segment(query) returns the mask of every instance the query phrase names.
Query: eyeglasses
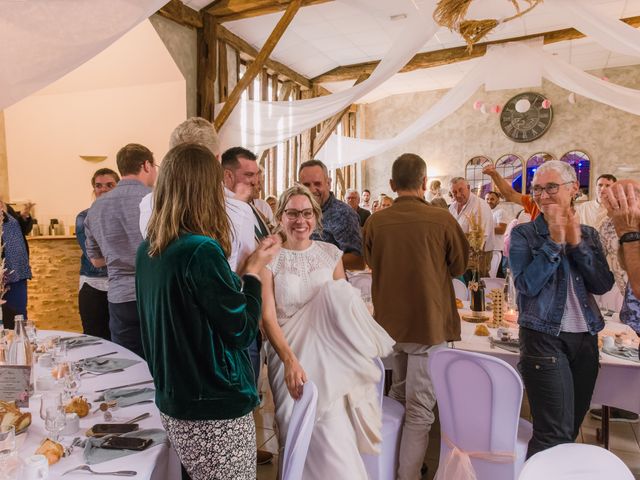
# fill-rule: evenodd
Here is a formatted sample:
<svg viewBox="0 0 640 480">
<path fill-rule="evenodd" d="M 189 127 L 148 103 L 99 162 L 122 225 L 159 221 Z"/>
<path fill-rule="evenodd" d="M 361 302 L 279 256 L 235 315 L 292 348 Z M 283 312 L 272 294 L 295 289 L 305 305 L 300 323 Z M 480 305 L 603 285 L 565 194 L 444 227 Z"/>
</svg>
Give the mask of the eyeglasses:
<svg viewBox="0 0 640 480">
<path fill-rule="evenodd" d="M 575 183 L 572 181 L 568 181 L 570 182 L 565 182 L 561 184 L 553 183 L 549 183 L 543 186 L 536 185 L 532 187 L 532 192 L 534 196 L 539 196 L 542 194 L 543 190 L 549 195 L 557 194 L 561 185 L 565 185 Z"/>
<path fill-rule="evenodd" d="M 310 219 L 314 217 L 314 212 L 312 208 L 302 210 L 290 209 L 283 210 L 286 216 L 289 220 L 296 220 L 300 215 L 305 219 Z"/>
</svg>

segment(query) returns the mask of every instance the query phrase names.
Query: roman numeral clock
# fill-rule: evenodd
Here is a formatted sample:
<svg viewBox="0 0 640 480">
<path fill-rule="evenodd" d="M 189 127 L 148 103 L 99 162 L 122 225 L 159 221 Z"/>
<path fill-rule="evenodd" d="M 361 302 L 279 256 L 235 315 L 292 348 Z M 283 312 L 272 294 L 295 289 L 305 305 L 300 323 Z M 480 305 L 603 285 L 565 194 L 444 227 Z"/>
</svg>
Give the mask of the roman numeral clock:
<svg viewBox="0 0 640 480">
<path fill-rule="evenodd" d="M 541 137 L 549 128 L 552 122 L 553 112 L 551 105 L 546 108 L 543 107 L 543 103 L 546 99 L 543 95 L 533 92 L 527 92 L 515 96 L 508 101 L 503 108 L 500 118 L 500 125 L 505 135 L 514 141 L 520 143 L 524 143 L 533 141 Z"/>
</svg>

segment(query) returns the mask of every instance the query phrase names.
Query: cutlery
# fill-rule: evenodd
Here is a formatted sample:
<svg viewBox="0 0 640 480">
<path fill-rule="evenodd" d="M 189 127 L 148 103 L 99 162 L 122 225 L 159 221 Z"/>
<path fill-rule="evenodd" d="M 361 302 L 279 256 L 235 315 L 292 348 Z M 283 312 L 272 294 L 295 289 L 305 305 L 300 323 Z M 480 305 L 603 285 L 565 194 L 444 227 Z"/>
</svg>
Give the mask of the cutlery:
<svg viewBox="0 0 640 480">
<path fill-rule="evenodd" d="M 74 362 L 77 363 L 78 363 L 90 360 L 115 354 L 119 353 L 115 351 L 112 352 L 106 353 L 89 357 L 83 358 L 76 361 Z"/>
<path fill-rule="evenodd" d="M 115 387 L 110 387 L 103 389 L 94 391 L 96 392 L 94 393 L 102 393 L 108 390 L 124 388 L 136 386 L 150 383 L 154 383 L 152 379 L 148 380 L 134 383 L 123 385 Z"/>
<path fill-rule="evenodd" d="M 140 415 L 128 421 L 124 422 L 126 424 L 132 424 L 147 418 L 151 416 L 151 414 L 147 412 L 145 413 Z"/>
<path fill-rule="evenodd" d="M 75 447 L 79 445 L 82 441 L 81 437 L 75 437 L 69 447 L 65 448 L 63 457 L 66 457 L 70 455 Z"/>
<path fill-rule="evenodd" d="M 67 350 L 69 350 L 86 347 L 91 346 L 99 345 L 103 343 L 104 342 L 98 341 L 96 342 L 85 343 L 74 345 L 69 346 L 68 345 Z"/>
<path fill-rule="evenodd" d="M 93 375 L 97 377 L 98 376 L 114 373 L 122 372 L 125 370 L 123 369 L 117 369 L 106 372 L 96 373 L 89 371 L 85 371 L 80 374 L 82 375 L 89 374 Z"/>
<path fill-rule="evenodd" d="M 117 401 L 113 400 L 108 402 L 103 402 L 95 409 L 93 413 L 97 413 L 99 410 L 106 411 L 111 408 L 117 407 L 118 408 L 125 408 L 136 405 L 143 404 L 152 403 L 155 401 L 151 399 L 143 400 L 123 406 L 118 405 Z"/>
<path fill-rule="evenodd" d="M 97 475 L 102 475 L 123 476 L 133 476 L 137 475 L 137 471 L 128 470 L 124 470 L 109 472 L 99 472 L 92 470 L 90 466 L 86 465 L 81 465 L 63 473 L 61 476 L 67 475 L 69 473 L 77 471 L 86 471 L 92 474 Z"/>
</svg>

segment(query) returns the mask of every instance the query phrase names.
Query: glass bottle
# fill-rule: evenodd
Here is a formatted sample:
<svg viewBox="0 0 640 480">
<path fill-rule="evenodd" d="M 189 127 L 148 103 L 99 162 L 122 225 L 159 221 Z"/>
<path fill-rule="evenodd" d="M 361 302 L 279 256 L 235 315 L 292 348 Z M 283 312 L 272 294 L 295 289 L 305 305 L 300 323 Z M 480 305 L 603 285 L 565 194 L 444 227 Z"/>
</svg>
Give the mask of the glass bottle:
<svg viewBox="0 0 640 480">
<path fill-rule="evenodd" d="M 470 287 L 469 292 L 471 297 L 470 300 L 470 307 L 472 311 L 478 312 L 482 312 L 486 310 L 485 305 L 485 288 L 486 286 L 484 282 L 479 276 L 477 271 L 474 271 L 473 281 L 477 286 L 477 288 L 471 289 Z"/>
<path fill-rule="evenodd" d="M 15 315 L 15 323 L 14 338 L 9 349 L 9 359 L 8 363 L 14 365 L 26 365 L 31 366 L 32 352 L 31 346 L 24 327 L 25 318 L 21 315 Z"/>
</svg>

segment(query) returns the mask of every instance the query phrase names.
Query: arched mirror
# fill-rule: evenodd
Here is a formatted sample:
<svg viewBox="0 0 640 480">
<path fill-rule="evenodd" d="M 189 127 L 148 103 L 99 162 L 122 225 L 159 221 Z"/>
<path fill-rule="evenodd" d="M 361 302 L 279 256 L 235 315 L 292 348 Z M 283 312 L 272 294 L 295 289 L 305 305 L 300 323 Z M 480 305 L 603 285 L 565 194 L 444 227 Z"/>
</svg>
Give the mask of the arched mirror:
<svg viewBox="0 0 640 480">
<path fill-rule="evenodd" d="M 506 154 L 497 159 L 495 166 L 497 171 L 518 193 L 522 193 L 523 185 L 523 168 L 524 164 L 523 160 L 520 156 L 513 154 Z"/>
<path fill-rule="evenodd" d="M 584 151 L 576 150 L 571 150 L 563 155 L 559 160 L 569 163 L 575 169 L 580 188 L 583 195 L 588 196 L 589 192 L 590 174 L 590 157 Z"/>
<path fill-rule="evenodd" d="M 545 152 L 539 152 L 534 154 L 527 160 L 526 167 L 526 193 L 529 194 L 531 193 L 530 189 L 534 174 L 538 167 L 548 160 L 556 160 L 553 156 Z"/>
<path fill-rule="evenodd" d="M 472 192 L 482 198 L 487 192 L 491 191 L 492 182 L 489 176 L 482 173 L 483 168 L 493 163 L 488 157 L 482 156 L 475 156 L 468 161 L 465 168 L 465 177 L 469 183 Z"/>
</svg>

